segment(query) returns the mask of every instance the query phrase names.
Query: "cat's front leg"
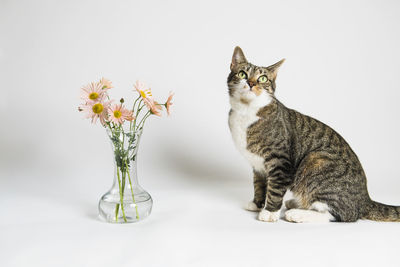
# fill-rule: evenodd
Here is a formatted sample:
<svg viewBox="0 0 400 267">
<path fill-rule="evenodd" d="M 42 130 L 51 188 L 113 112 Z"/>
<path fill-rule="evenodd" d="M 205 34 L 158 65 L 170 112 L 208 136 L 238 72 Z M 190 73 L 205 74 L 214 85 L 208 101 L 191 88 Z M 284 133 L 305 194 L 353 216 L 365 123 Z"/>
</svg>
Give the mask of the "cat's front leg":
<svg viewBox="0 0 400 267">
<path fill-rule="evenodd" d="M 260 173 L 255 170 L 253 170 L 253 174 L 254 174 L 253 178 L 254 190 L 254 196 L 253 200 L 249 202 L 246 208 L 247 210 L 252 211 L 258 211 L 262 210 L 265 205 L 266 193 L 266 186 L 267 186 L 266 182 L 266 178 L 265 174 Z"/>
<path fill-rule="evenodd" d="M 271 222 L 275 222 L 279 220 L 280 214 L 280 210 L 282 206 L 284 196 L 292 180 L 289 175 L 284 174 L 280 171 L 278 172 L 273 170 L 270 171 L 270 176 L 268 177 L 267 184 L 266 201 L 264 209 L 260 211 L 258 218 L 261 221 Z"/>
</svg>

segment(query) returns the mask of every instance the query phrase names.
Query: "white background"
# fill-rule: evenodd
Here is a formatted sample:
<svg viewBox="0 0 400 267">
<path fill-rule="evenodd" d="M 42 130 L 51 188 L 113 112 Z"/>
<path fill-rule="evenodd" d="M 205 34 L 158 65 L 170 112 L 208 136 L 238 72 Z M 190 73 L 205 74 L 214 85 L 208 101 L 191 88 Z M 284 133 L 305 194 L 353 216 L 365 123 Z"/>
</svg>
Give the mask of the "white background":
<svg viewBox="0 0 400 267">
<path fill-rule="evenodd" d="M 242 208 L 252 196 L 251 169 L 234 148 L 227 124 L 229 106 L 226 79 L 234 46 L 240 45 L 251 63 L 266 66 L 286 57 L 277 79 L 277 97 L 286 105 L 329 124 L 347 140 L 358 155 L 367 175 L 370 194 L 377 201 L 400 205 L 399 161 L 400 141 L 399 135 L 400 5 L 398 1 L 82 1 L 22 1 L 0 0 L 0 11 L 0 266 L 298 266 L 398 266 L 400 224 L 361 221 L 351 224 L 294 224 L 283 221 L 274 224 L 258 222 L 255 214 Z M 146 126 L 139 154 L 139 180 L 154 198 L 153 214 L 138 224 L 112 225 L 97 220 L 97 201 L 109 188 L 113 179 L 112 152 L 101 125 L 91 125 L 78 111 L 80 87 L 103 76 L 112 80 L 115 87 L 110 94 L 117 98 L 133 99 L 132 85 L 138 78 L 150 84 L 157 99 L 163 101 L 172 89 L 176 94 L 173 116 L 166 118 L 150 118 Z"/>
</svg>

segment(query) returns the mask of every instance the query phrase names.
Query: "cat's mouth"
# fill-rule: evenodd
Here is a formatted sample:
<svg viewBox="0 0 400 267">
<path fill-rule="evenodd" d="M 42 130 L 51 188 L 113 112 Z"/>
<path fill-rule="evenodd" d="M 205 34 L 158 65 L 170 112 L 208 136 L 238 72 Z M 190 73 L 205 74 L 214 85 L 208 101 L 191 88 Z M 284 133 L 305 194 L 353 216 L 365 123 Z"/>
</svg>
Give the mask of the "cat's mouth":
<svg viewBox="0 0 400 267">
<path fill-rule="evenodd" d="M 256 85 L 251 86 L 246 84 L 247 85 L 243 85 L 243 89 L 242 93 L 248 94 L 250 92 L 254 93 L 257 97 L 258 96 L 262 93 L 263 89 Z"/>
<path fill-rule="evenodd" d="M 249 85 L 245 84 L 244 84 L 243 87 L 243 89 L 247 91 L 251 91 L 252 86 L 251 88 Z"/>
<path fill-rule="evenodd" d="M 253 101 L 257 95 L 257 94 L 250 89 L 251 88 L 248 88 L 240 90 L 237 95 L 237 99 L 241 102 L 245 104 L 247 104 Z"/>
<path fill-rule="evenodd" d="M 250 87 L 247 83 L 241 83 L 239 84 L 235 84 L 232 88 L 233 93 L 233 97 L 235 98 L 242 103 L 247 104 L 252 102 L 259 94 L 257 94 L 256 89 L 257 86 Z"/>
</svg>

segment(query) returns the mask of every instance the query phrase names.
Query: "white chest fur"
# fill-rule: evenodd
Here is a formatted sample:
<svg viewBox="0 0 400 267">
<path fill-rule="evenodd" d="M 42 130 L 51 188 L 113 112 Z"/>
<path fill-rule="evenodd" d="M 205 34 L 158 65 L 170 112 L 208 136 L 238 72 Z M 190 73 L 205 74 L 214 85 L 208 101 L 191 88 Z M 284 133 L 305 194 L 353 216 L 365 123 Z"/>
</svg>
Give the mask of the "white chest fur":
<svg viewBox="0 0 400 267">
<path fill-rule="evenodd" d="M 233 140 L 236 146 L 239 151 L 247 160 L 255 170 L 260 171 L 264 171 L 264 159 L 261 157 L 251 152 L 247 148 L 247 131 L 248 127 L 259 119 L 256 114 L 251 112 L 247 113 L 244 113 L 234 110 L 233 109 L 229 118 L 229 123 Z"/>
<path fill-rule="evenodd" d="M 247 149 L 247 133 L 248 127 L 257 121 L 262 118 L 257 116 L 258 111 L 263 107 L 267 105 L 272 101 L 268 94 L 264 94 L 259 96 L 251 102 L 247 103 L 243 103 L 240 101 L 238 101 L 236 97 L 232 97 L 230 103 L 231 101 L 232 110 L 229 117 L 229 124 L 233 140 L 237 148 L 240 152 L 247 160 L 255 170 L 261 172 L 265 171 L 264 163 L 264 159 L 258 155 L 251 152 Z"/>
</svg>

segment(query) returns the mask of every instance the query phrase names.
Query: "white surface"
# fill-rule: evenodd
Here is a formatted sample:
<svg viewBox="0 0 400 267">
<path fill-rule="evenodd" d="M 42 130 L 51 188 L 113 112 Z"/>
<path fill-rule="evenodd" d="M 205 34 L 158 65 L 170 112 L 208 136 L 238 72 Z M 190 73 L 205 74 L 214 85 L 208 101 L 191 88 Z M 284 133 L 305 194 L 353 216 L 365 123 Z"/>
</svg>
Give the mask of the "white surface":
<svg viewBox="0 0 400 267">
<path fill-rule="evenodd" d="M 370 194 L 375 200 L 400 205 L 400 187 L 398 169 L 400 142 L 399 115 L 400 26 L 399 1 L 379 1 L 198 1 L 128 1 L 0 1 L 0 8 L 0 152 L 0 266 L 229 266 L 398 266 L 400 224 L 362 221 L 350 224 L 294 224 L 282 221 L 273 224 L 256 221 L 256 215 L 241 208 L 250 200 L 252 192 L 250 168 L 234 147 L 227 124 L 229 105 L 226 82 L 234 45 L 240 45 L 248 59 L 255 64 L 268 65 L 286 57 L 278 75 L 277 96 L 286 105 L 327 123 L 344 136 L 358 155 L 367 174 Z M 116 87 L 111 93 L 116 97 L 133 97 L 132 86 L 136 78 L 149 82 L 157 99 L 165 99 L 170 89 L 176 91 L 175 112 L 171 118 L 151 118 L 146 126 L 139 157 L 139 181 L 154 197 L 154 211 L 148 219 L 137 224 L 113 225 L 99 222 L 96 218 L 98 200 L 112 183 L 111 151 L 102 128 L 89 125 L 77 111 L 79 87 L 102 76 L 111 79 Z"/>
</svg>

